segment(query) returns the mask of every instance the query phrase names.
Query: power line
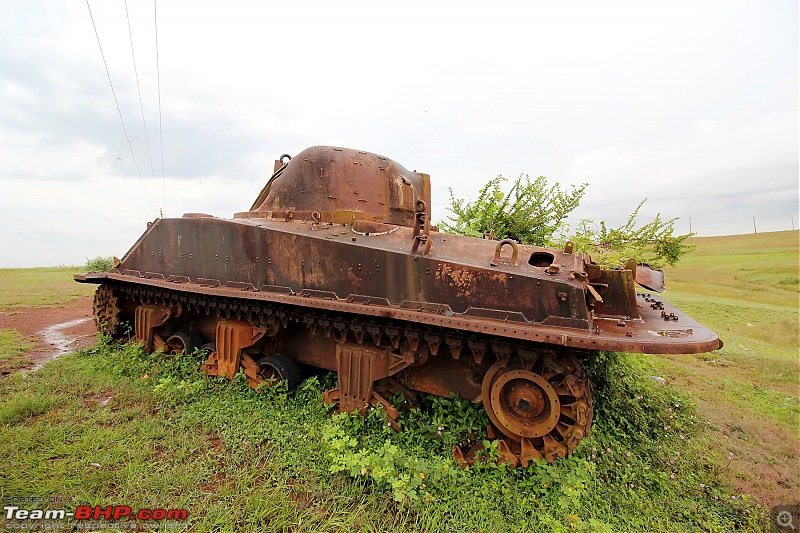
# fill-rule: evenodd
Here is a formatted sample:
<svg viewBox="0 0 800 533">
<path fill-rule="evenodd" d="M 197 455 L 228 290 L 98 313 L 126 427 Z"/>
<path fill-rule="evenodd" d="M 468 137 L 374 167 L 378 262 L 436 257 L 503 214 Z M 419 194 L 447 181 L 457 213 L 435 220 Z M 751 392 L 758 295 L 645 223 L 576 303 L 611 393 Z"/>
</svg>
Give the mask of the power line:
<svg viewBox="0 0 800 533">
<path fill-rule="evenodd" d="M 115 102 L 125 135 L 133 160 L 149 206 L 152 211 L 153 207 L 146 189 L 132 146 L 124 121 L 116 94 L 113 85 L 107 63 L 102 48 L 99 36 L 89 3 L 89 0 L 86 0 L 87 6 L 96 36 L 101 55 Z"/>
<path fill-rule="evenodd" d="M 147 130 L 145 116 L 143 109 L 143 104 L 141 94 L 137 68 L 136 63 L 129 14 L 127 0 L 125 0 L 125 4 L 126 16 L 129 33 L 134 70 L 140 107 L 148 153 L 151 169 L 151 173 L 153 180 L 155 190 L 157 195 L 157 185 L 153 166 L 151 150 L 149 142 L 149 136 Z"/>
<path fill-rule="evenodd" d="M 157 70 L 158 103 L 159 123 L 160 150 L 161 156 L 162 178 L 162 188 L 164 211 L 167 211 L 166 201 L 165 178 L 163 142 L 162 114 L 161 107 L 160 74 L 158 39 L 157 8 L 157 0 L 154 0 L 154 15 L 155 37 L 156 60 Z"/>
</svg>

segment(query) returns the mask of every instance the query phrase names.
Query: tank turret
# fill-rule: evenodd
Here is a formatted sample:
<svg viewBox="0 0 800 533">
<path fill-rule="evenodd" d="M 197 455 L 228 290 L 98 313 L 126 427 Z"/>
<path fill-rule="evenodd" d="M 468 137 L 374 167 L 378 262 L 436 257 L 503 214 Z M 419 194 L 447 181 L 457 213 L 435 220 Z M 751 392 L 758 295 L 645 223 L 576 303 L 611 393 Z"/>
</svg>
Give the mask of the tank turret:
<svg viewBox="0 0 800 533">
<path fill-rule="evenodd" d="M 403 226 L 413 226 L 419 208 L 430 206 L 430 177 L 426 174 L 409 171 L 391 159 L 367 152 L 343 148 L 318 146 L 306 149 L 293 158 L 286 154 L 276 161 L 275 172 L 265 186 L 248 212 L 235 214 L 236 218 L 255 218 L 291 212 L 295 220 L 315 220 L 319 222 L 351 223 L 355 220 L 366 220 Z"/>
</svg>

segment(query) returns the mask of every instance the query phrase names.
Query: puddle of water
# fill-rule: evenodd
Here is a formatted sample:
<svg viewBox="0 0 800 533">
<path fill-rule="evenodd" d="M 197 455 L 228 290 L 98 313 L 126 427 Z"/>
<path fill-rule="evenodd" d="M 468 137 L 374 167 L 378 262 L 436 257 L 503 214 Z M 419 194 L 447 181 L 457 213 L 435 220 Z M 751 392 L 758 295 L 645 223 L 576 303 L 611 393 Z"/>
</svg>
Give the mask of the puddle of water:
<svg viewBox="0 0 800 533">
<path fill-rule="evenodd" d="M 71 345 L 75 342 L 80 339 L 94 334 L 80 336 L 69 338 L 63 331 L 77 326 L 91 320 L 91 317 L 82 317 L 74 320 L 52 325 L 46 328 L 39 333 L 45 343 L 51 347 L 51 351 L 30 370 L 34 371 L 41 368 L 43 364 L 54 359 L 71 352 Z"/>
</svg>

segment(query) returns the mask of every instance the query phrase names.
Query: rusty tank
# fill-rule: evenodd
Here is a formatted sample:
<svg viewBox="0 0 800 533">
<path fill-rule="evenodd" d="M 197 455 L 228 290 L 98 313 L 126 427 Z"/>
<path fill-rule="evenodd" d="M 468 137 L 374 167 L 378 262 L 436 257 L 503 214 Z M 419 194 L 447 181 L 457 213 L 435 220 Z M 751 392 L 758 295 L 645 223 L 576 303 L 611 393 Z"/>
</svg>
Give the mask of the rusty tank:
<svg viewBox="0 0 800 533">
<path fill-rule="evenodd" d="M 155 220 L 110 272 L 75 275 L 78 282 L 99 284 L 92 307 L 99 332 L 118 337 L 124 322 L 131 324 L 134 338 L 147 349 L 186 354 L 202 347 L 210 354 L 201 369 L 210 375 L 232 377 L 242 371 L 252 386 L 284 380 L 291 389 L 302 380 L 302 368 L 309 366 L 338 372 L 338 388 L 324 392 L 325 401 L 348 413 L 380 403 L 395 428 L 398 412 L 389 397 L 401 391 L 411 398 L 415 391 L 444 396 L 455 394 L 484 405 L 491 423 L 487 433 L 498 440 L 501 459 L 517 466 L 541 458 L 551 461 L 569 454 L 590 431 L 593 413 L 591 387 L 580 362 L 602 350 L 656 354 L 709 352 L 723 346 L 718 336 L 651 292 L 637 291 L 636 284 L 659 291 L 663 286 L 663 274 L 631 261 L 618 270 L 603 269 L 568 244 L 561 250 L 441 233 L 431 224 L 430 178 L 379 155 L 345 148 L 311 147 L 294 156 L 283 155 L 250 209 L 227 219 L 197 213 Z M 454 448 L 456 458 L 470 461 L 471 451 Z"/>
</svg>

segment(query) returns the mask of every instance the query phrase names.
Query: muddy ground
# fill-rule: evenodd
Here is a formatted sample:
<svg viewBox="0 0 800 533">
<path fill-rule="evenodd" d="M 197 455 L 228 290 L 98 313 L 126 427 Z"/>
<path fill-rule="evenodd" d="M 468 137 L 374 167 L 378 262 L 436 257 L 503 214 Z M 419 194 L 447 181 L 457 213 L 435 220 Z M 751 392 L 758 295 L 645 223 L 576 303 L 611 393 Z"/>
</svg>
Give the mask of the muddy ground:
<svg viewBox="0 0 800 533">
<path fill-rule="evenodd" d="M 0 329 L 14 329 L 20 334 L 35 343 L 35 347 L 24 354 L 24 358 L 31 362 L 15 370 L 37 368 L 46 362 L 66 353 L 90 346 L 96 342 L 96 329 L 92 317 L 92 297 L 86 297 L 65 304 L 61 307 L 43 308 L 25 308 L 0 311 Z M 10 373 L 7 369 L 2 373 Z"/>
</svg>

